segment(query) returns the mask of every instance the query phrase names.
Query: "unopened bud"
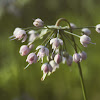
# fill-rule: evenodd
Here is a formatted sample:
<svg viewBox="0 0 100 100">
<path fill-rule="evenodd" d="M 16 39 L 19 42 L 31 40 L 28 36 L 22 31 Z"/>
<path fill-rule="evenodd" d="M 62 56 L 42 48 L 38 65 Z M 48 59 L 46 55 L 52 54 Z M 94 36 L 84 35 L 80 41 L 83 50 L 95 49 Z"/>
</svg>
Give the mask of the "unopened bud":
<svg viewBox="0 0 100 100">
<path fill-rule="evenodd" d="M 70 66 L 72 65 L 73 59 L 71 55 L 69 55 L 69 57 L 65 60 L 67 61 L 67 65 Z"/>
<path fill-rule="evenodd" d="M 61 57 L 60 54 L 56 54 L 54 58 L 54 60 L 58 65 L 61 61 Z"/>
<path fill-rule="evenodd" d="M 82 33 L 88 36 L 92 33 L 91 32 L 88 28 L 83 28 L 82 31 Z"/>
<path fill-rule="evenodd" d="M 73 61 L 77 63 L 80 62 L 80 58 L 81 58 L 79 54 L 77 53 L 76 52 L 73 56 Z"/>
<path fill-rule="evenodd" d="M 19 52 L 21 56 L 25 56 L 25 55 L 29 54 L 30 50 L 27 45 L 23 45 L 20 47 L 20 51 Z"/>
<path fill-rule="evenodd" d="M 28 64 L 36 63 L 38 58 L 37 59 L 37 55 L 34 53 L 30 53 L 27 57 L 26 62 L 30 63 Z"/>
<path fill-rule="evenodd" d="M 81 56 L 81 60 L 86 60 L 87 56 L 86 52 L 82 51 L 82 52 L 78 54 Z"/>
<path fill-rule="evenodd" d="M 70 25 L 72 29 L 76 28 L 76 25 L 74 23 L 70 23 Z"/>
<path fill-rule="evenodd" d="M 80 37 L 80 41 L 83 46 L 86 47 L 87 47 L 87 44 L 91 43 L 91 38 L 86 35 L 84 35 Z"/>
<path fill-rule="evenodd" d="M 40 19 L 39 18 L 35 19 L 35 21 L 33 23 L 34 26 L 39 27 L 43 27 L 44 22 Z"/>
</svg>

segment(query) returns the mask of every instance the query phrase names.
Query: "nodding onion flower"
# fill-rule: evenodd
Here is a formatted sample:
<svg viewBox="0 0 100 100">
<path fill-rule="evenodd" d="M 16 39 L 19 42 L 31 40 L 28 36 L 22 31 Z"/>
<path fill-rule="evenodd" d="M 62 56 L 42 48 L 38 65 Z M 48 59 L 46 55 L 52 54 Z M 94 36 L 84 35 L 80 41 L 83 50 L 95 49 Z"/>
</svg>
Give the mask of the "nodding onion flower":
<svg viewBox="0 0 100 100">
<path fill-rule="evenodd" d="M 84 35 L 80 37 L 80 42 L 84 47 L 88 47 L 87 46 L 89 43 L 94 44 L 96 44 L 91 42 L 91 38 L 89 36 L 85 35 Z"/>
<path fill-rule="evenodd" d="M 27 45 L 23 45 L 20 47 L 20 51 L 19 52 L 21 56 L 24 56 L 29 54 L 30 50 L 30 49 Z"/>
<path fill-rule="evenodd" d="M 15 29 L 12 36 L 10 36 L 11 40 L 22 40 L 22 42 L 25 42 L 20 48 L 19 52 L 21 56 L 25 56 L 28 55 L 26 61 L 29 64 L 24 68 L 25 70 L 28 66 L 41 60 L 43 64 L 41 68 L 42 72 L 43 70 L 43 75 L 41 79 L 42 80 L 44 80 L 47 74 L 48 75 L 49 75 L 56 71 L 57 67 L 58 69 L 61 62 L 65 64 L 65 62 L 67 63 L 66 66 L 71 66 L 73 62 L 78 63 L 79 63 L 83 60 L 86 60 L 87 56 L 86 52 L 82 50 L 81 49 L 75 41 L 77 37 L 77 39 L 84 47 L 88 47 L 86 46 L 91 43 L 93 44 L 95 44 L 91 42 L 91 38 L 89 37 L 91 34 L 91 30 L 88 28 L 95 28 L 95 29 L 99 34 L 100 32 L 100 24 L 99 24 L 95 26 L 89 27 L 85 27 L 79 28 L 81 27 L 75 27 L 77 26 L 73 23 L 69 23 L 67 20 L 68 26 L 62 27 L 63 26 L 59 26 L 60 21 L 64 21 L 66 20 L 62 18 L 58 20 L 57 21 L 55 25 L 51 25 L 44 26 L 44 22 L 39 18 L 36 18 L 33 23 L 33 27 L 23 28 L 18 28 L 20 27 L 15 28 Z M 82 36 L 78 35 L 79 34 L 74 33 L 74 30 L 78 30 L 76 29 L 80 30 L 80 33 L 82 33 Z M 75 53 L 73 54 L 69 54 L 72 53 L 69 45 L 71 45 Z M 34 53 L 32 50 L 33 50 L 33 46 L 35 48 L 36 47 L 35 51 Z M 38 47 L 35 46 L 35 43 L 40 45 L 36 46 Z M 42 39 L 43 41 L 42 43 L 41 41 Z M 24 44 L 27 43 L 28 41 L 28 44 Z M 31 54 L 30 51 L 32 51 Z M 39 40 L 40 39 L 40 42 Z"/>
<path fill-rule="evenodd" d="M 56 50 L 59 46 L 59 45 L 63 45 L 63 41 L 61 39 L 57 38 L 54 38 L 50 40 L 50 44 L 52 44 L 52 49 Z"/>
<path fill-rule="evenodd" d="M 44 46 L 40 45 L 35 49 L 38 50 L 39 48 L 39 51 L 37 55 L 39 57 L 39 61 L 41 59 L 43 63 L 43 57 L 46 56 L 44 55 L 49 56 L 49 49 Z"/>
<path fill-rule="evenodd" d="M 43 27 L 44 23 L 41 19 L 38 18 L 34 20 L 33 25 L 37 27 Z"/>
</svg>

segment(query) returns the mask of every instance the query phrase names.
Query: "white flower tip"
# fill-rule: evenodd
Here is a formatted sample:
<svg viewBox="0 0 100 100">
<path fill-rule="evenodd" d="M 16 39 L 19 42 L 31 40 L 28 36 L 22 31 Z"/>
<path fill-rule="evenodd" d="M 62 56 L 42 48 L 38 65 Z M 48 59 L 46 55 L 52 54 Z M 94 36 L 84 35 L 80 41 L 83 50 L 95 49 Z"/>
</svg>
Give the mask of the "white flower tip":
<svg viewBox="0 0 100 100">
<path fill-rule="evenodd" d="M 41 81 L 45 81 L 43 80 L 45 79 L 47 74 L 45 73 L 43 73 L 43 75 L 41 79 Z"/>
</svg>

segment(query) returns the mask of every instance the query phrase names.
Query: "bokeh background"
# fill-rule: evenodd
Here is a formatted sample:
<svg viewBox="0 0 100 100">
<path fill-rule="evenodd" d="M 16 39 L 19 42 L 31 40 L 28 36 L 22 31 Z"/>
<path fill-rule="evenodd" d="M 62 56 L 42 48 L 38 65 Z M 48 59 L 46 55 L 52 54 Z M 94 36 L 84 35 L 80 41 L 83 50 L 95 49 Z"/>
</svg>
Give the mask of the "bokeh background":
<svg viewBox="0 0 100 100">
<path fill-rule="evenodd" d="M 40 63 L 34 64 L 33 64 L 26 70 L 22 69 L 28 64 L 25 61 L 26 57 L 21 57 L 19 54 L 19 49 L 22 44 L 18 41 L 10 41 L 9 37 L 13 34 L 14 29 L 17 27 L 28 27 L 32 26 L 32 18 L 40 18 L 48 25 L 55 24 L 56 20 L 61 17 L 66 18 L 71 22 L 75 23 L 78 26 L 92 26 L 97 24 L 100 23 L 100 0 L 0 0 L 0 100 L 83 100 L 79 74 L 78 70 L 77 65 L 73 63 L 73 64 L 70 68 L 66 65 L 61 64 L 59 69 L 54 73 L 48 77 L 47 77 L 45 81 L 41 82 L 40 78 L 41 80 L 42 73 L 40 69 L 41 65 Z M 87 52 L 88 56 L 87 60 L 82 62 L 82 68 L 88 100 L 100 100 L 100 60 L 100 35 L 96 31 L 92 29 L 92 35 L 91 33 L 92 42 L 96 42 L 96 45 L 89 44 L 88 48 L 84 48 L 80 45 L 83 50 Z M 41 41 L 39 41 L 35 44 L 39 45 Z"/>
</svg>

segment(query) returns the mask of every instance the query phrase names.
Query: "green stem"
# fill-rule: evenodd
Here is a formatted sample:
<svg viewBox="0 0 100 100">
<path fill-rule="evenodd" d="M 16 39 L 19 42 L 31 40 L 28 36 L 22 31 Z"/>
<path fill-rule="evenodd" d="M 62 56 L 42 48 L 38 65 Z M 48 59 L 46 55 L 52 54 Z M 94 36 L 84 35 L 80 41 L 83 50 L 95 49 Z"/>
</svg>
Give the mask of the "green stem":
<svg viewBox="0 0 100 100">
<path fill-rule="evenodd" d="M 80 38 L 80 36 L 70 32 L 64 30 L 64 32 L 72 35 Z"/>
<path fill-rule="evenodd" d="M 80 76 L 80 78 L 82 89 L 84 100 L 87 100 L 86 92 L 84 82 L 82 71 L 80 63 L 78 63 L 78 67 Z"/>
<path fill-rule="evenodd" d="M 95 28 L 95 26 L 88 26 L 84 27 L 78 27 L 71 29 L 73 30 L 78 29 L 89 28 Z"/>
<path fill-rule="evenodd" d="M 66 21 L 70 28 L 70 34 L 72 35 L 72 40 L 74 44 L 74 48 L 76 53 L 78 53 L 77 48 L 77 47 L 74 37 L 76 35 L 76 33 L 73 37 L 72 29 L 70 25 L 69 21 L 65 20 L 67 19 L 61 18 L 59 19 L 58 19 L 55 25 L 58 26 L 59 26 L 60 22 L 62 21 Z M 87 100 L 85 88 L 83 77 L 81 66 L 79 61 L 77 64 L 78 64 L 79 74 L 80 72 L 80 78 L 82 89 L 84 100 Z M 66 32 L 66 31 L 65 30 L 65 32 Z M 79 36 L 78 35 L 78 37 L 79 37 Z M 72 34 L 71 34 L 71 33 L 72 33 Z"/>
<path fill-rule="evenodd" d="M 76 63 L 78 64 L 78 66 L 80 77 L 81 84 L 83 96 L 84 98 L 84 100 L 87 100 L 85 88 L 83 76 L 81 67 L 80 62 Z M 74 43 L 75 51 L 77 53 L 78 53 L 76 43 L 73 35 L 72 38 L 72 39 Z M 71 30 L 70 30 L 71 32 L 73 31 Z"/>
</svg>

